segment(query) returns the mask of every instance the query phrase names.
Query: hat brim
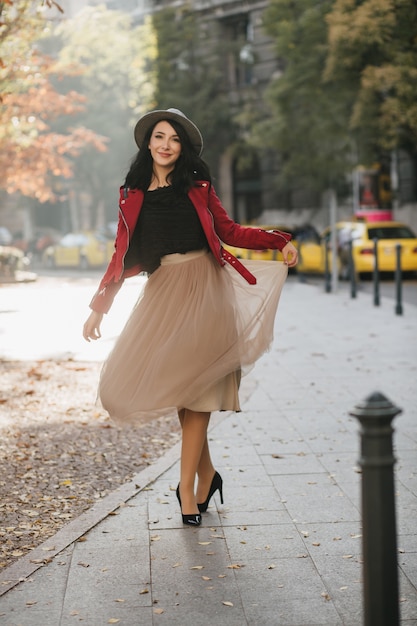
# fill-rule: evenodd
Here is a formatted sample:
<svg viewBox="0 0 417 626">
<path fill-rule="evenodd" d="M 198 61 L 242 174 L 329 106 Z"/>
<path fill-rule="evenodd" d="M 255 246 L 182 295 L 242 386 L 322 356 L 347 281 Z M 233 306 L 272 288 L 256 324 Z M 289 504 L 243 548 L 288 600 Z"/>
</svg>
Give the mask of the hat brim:
<svg viewBox="0 0 417 626">
<path fill-rule="evenodd" d="M 183 126 L 197 154 L 201 155 L 203 148 L 203 139 L 198 127 L 185 116 L 172 110 L 155 110 L 144 115 L 137 123 L 134 132 L 134 137 L 137 145 L 141 150 L 147 132 L 149 128 L 154 126 L 158 122 L 164 120 L 174 120 Z"/>
</svg>

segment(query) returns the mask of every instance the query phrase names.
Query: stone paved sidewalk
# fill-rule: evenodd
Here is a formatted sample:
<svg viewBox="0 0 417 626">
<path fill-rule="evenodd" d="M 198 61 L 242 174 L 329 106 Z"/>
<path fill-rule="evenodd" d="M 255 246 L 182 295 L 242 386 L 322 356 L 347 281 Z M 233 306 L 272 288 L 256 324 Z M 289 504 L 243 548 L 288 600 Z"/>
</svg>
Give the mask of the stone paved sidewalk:
<svg viewBox="0 0 417 626">
<path fill-rule="evenodd" d="M 74 521 L 35 551 L 3 572 L 0 579 L 0 623 L 10 626 L 57 626 L 81 623 L 93 626 L 105 624 L 192 626 L 219 624 L 223 626 L 359 626 L 362 622 L 360 490 L 358 421 L 348 413 L 370 393 L 379 390 L 404 411 L 394 420 L 395 472 L 401 624 L 417 624 L 417 385 L 417 309 L 409 304 L 401 317 L 394 315 L 393 301 L 385 300 L 376 308 L 367 295 L 351 301 L 347 293 L 325 294 L 319 287 L 287 281 L 280 304 L 273 347 L 243 382 L 243 413 L 213 415 L 210 439 L 216 466 L 224 480 L 225 505 L 215 498 L 199 529 L 183 527 L 175 494 L 178 477 L 179 446 L 175 446 L 166 456 Z"/>
</svg>

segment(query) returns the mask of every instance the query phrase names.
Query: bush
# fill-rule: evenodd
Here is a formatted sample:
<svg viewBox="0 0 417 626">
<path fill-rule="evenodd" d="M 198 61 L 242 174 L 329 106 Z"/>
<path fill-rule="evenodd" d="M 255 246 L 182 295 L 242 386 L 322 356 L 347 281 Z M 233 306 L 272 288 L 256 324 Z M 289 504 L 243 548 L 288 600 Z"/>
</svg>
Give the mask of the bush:
<svg viewBox="0 0 417 626">
<path fill-rule="evenodd" d="M 0 246 L 0 279 L 6 279 L 10 280 L 14 279 L 17 271 L 22 271 L 26 269 L 25 256 L 23 252 L 19 249 L 11 246 Z"/>
</svg>

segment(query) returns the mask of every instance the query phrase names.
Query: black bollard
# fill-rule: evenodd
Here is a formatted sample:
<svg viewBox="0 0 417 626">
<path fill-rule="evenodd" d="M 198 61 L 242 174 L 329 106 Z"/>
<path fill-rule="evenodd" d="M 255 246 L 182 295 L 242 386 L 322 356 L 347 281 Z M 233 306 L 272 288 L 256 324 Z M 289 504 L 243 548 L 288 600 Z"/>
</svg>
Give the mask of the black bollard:
<svg viewBox="0 0 417 626">
<path fill-rule="evenodd" d="M 398 316 L 403 314 L 402 299 L 402 281 L 401 258 L 401 244 L 396 244 L 396 268 L 395 272 L 396 294 L 396 303 L 395 312 Z"/>
<path fill-rule="evenodd" d="M 324 242 L 325 266 L 325 290 L 326 294 L 331 292 L 331 277 L 329 267 L 329 243 L 325 238 Z"/>
<path fill-rule="evenodd" d="M 302 248 L 303 248 L 302 238 L 300 237 L 298 241 L 298 266 L 302 268 L 303 262 L 303 252 Z M 297 270 L 298 278 L 298 279 L 300 283 L 304 283 L 306 282 L 306 278 L 304 273 L 302 269 L 301 270 Z"/>
<path fill-rule="evenodd" d="M 376 237 L 374 240 L 374 269 L 373 274 L 374 296 L 374 306 L 380 306 L 380 293 L 379 276 L 378 245 L 378 240 Z"/>
<path fill-rule="evenodd" d="M 357 294 L 356 285 L 356 274 L 353 256 L 353 243 L 351 238 L 348 243 L 348 258 L 349 268 L 350 290 L 351 298 L 356 298 L 356 292 Z"/>
<path fill-rule="evenodd" d="M 402 411 L 390 402 L 382 393 L 374 392 L 349 413 L 359 420 L 361 427 L 361 456 L 359 462 L 362 469 L 362 532 L 364 596 L 364 626 L 399 626 L 398 573 L 394 481 L 393 469 L 395 461 L 392 442 L 393 429 L 391 423 L 393 418 Z"/>
</svg>

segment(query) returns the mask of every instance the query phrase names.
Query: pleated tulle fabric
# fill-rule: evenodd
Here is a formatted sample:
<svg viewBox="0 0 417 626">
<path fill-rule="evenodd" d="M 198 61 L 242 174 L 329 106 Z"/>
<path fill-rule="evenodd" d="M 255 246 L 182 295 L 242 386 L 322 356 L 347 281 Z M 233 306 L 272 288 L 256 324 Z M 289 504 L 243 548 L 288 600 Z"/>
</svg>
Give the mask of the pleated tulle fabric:
<svg viewBox="0 0 417 626">
<path fill-rule="evenodd" d="M 174 254 L 163 257 L 160 267 L 149 277 L 125 327 L 103 367 L 99 385 L 99 397 L 103 406 L 119 425 L 170 414 L 175 410 L 187 408 L 197 411 L 240 410 L 238 392 L 241 375 L 247 373 L 272 342 L 275 317 L 281 291 L 287 275 L 287 266 L 277 261 L 244 261 L 245 265 L 257 277 L 257 285 L 251 285 L 230 266 L 220 267 L 209 252 L 199 251 L 185 254 Z"/>
</svg>

